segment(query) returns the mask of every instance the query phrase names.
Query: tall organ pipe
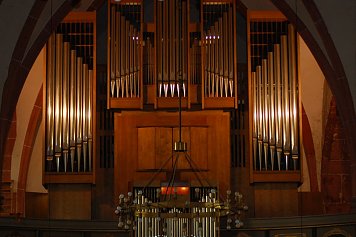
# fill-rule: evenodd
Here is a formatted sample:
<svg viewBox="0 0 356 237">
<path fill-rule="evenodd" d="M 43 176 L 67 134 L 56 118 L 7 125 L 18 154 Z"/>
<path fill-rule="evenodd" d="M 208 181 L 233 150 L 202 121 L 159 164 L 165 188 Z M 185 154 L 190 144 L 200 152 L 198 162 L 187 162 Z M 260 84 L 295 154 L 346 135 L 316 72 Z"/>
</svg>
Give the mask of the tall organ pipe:
<svg viewBox="0 0 356 237">
<path fill-rule="evenodd" d="M 120 45 L 120 60 L 121 64 L 120 68 L 121 74 L 120 80 L 121 88 L 121 97 L 124 97 L 125 81 L 126 80 L 125 73 L 125 61 L 127 61 L 126 57 L 126 50 L 125 52 L 126 46 L 126 31 L 129 29 L 126 29 L 125 19 L 124 16 L 121 15 L 121 19 L 120 20 L 121 24 L 120 39 L 121 44 Z"/>
<path fill-rule="evenodd" d="M 275 116 L 275 86 L 276 86 L 274 74 L 274 67 L 273 60 L 274 62 L 273 56 L 273 52 L 268 52 L 268 73 L 269 85 L 268 89 L 269 107 L 269 139 L 271 163 L 271 169 L 274 170 L 274 166 L 275 146 L 275 121 L 276 123 Z"/>
<path fill-rule="evenodd" d="M 262 85 L 263 101 L 262 107 L 263 107 L 262 111 L 263 121 L 263 130 L 262 135 L 263 133 L 264 153 L 264 166 L 267 171 L 268 165 L 268 144 L 269 138 L 268 140 L 269 132 L 268 122 L 269 120 L 269 104 L 268 89 L 269 85 L 268 76 L 267 69 L 268 71 L 267 64 L 267 59 L 263 59 L 262 62 Z"/>
<path fill-rule="evenodd" d="M 259 89 L 257 81 L 256 72 L 251 72 L 252 84 L 252 91 L 253 111 L 253 150 L 254 168 L 256 171 L 257 167 L 257 149 L 258 131 L 257 127 L 258 121 L 258 91 Z"/>
<path fill-rule="evenodd" d="M 72 48 L 70 58 L 71 56 L 70 63 L 70 102 L 69 100 L 70 106 L 69 112 L 70 120 L 70 147 L 71 169 L 72 173 L 74 170 L 75 147 L 76 145 L 76 123 L 77 119 L 76 108 L 76 94 L 77 74 L 76 75 L 77 68 L 77 64 L 76 60 L 77 60 L 76 50 Z"/>
<path fill-rule="evenodd" d="M 62 146 L 62 90 L 62 84 L 63 62 L 63 57 L 62 59 L 63 51 L 63 35 L 61 34 L 56 34 L 56 60 L 55 93 L 55 143 L 54 141 L 55 149 L 55 154 L 56 160 L 57 172 L 59 172 L 60 166 L 60 161 Z"/>
<path fill-rule="evenodd" d="M 68 42 L 64 42 L 63 61 L 63 109 L 62 113 L 63 129 L 63 145 L 64 165 L 64 169 L 65 173 L 67 171 L 68 157 L 69 147 L 70 143 L 69 134 L 69 96 L 70 98 L 69 89 L 69 76 L 70 70 L 69 72 L 70 66 L 70 43 Z"/>
<path fill-rule="evenodd" d="M 278 165 L 278 170 L 281 170 L 281 164 L 282 148 L 283 144 L 282 143 L 283 139 L 282 124 L 282 84 L 281 71 L 280 50 L 280 45 L 275 43 L 274 48 L 274 73 L 276 84 L 276 91 L 275 95 L 276 107 L 275 113 L 276 119 L 276 134 L 275 132 L 276 140 L 277 159 Z"/>
<path fill-rule="evenodd" d="M 229 25 L 229 31 L 228 29 L 229 34 L 228 39 L 229 37 L 229 51 L 228 49 L 229 57 L 229 83 L 230 95 L 232 98 L 234 91 L 234 86 L 233 88 L 234 82 L 234 55 L 233 51 L 234 47 L 234 38 L 235 36 L 233 35 L 234 29 L 233 11 L 231 7 L 229 7 L 228 11 L 228 15 L 229 21 L 228 19 Z"/>
<path fill-rule="evenodd" d="M 292 157 L 294 161 L 294 169 L 296 169 L 296 159 L 298 159 L 299 146 L 298 137 L 298 100 L 297 78 L 296 71 L 297 66 L 296 63 L 295 39 L 295 33 L 293 25 L 289 23 L 288 30 L 288 37 L 289 39 L 288 44 L 289 58 L 288 63 L 289 61 L 289 74 L 290 82 L 291 100 L 290 104 L 291 112 L 290 110 L 291 122 L 291 151 Z"/>
<path fill-rule="evenodd" d="M 91 70 L 93 69 L 89 70 L 89 78 L 88 89 L 88 108 L 87 112 L 88 136 L 88 170 L 89 172 L 92 171 L 92 148 L 93 140 L 92 142 L 93 136 L 92 116 L 93 97 L 93 70 Z"/>
<path fill-rule="evenodd" d="M 110 79 L 111 93 L 111 97 L 115 96 L 114 95 L 115 89 L 115 79 L 116 73 L 115 75 L 116 59 L 115 49 L 116 39 L 116 34 L 114 34 L 116 27 L 116 20 L 115 7 L 112 7 L 111 10 L 111 27 L 110 49 L 110 69 L 111 67 L 110 74 Z"/>
<path fill-rule="evenodd" d="M 281 39 L 281 59 L 282 65 L 281 69 L 283 85 L 283 109 L 284 107 L 283 116 L 283 149 L 285 158 L 286 166 L 286 170 L 288 170 L 289 164 L 288 164 L 290 152 L 290 99 L 289 88 L 288 67 L 288 53 L 287 36 L 282 34 Z"/>
<path fill-rule="evenodd" d="M 257 66 L 256 68 L 256 72 L 258 87 L 258 98 L 257 102 L 258 110 L 258 149 L 259 159 L 258 157 L 259 165 L 259 169 L 262 170 L 262 156 L 263 136 L 263 132 L 262 134 L 263 128 L 263 96 L 262 90 L 263 86 L 262 81 L 262 73 L 261 66 Z"/>
<path fill-rule="evenodd" d="M 76 110 L 77 108 L 76 115 L 76 139 L 77 159 L 77 163 L 78 167 L 77 168 L 78 172 L 79 172 L 81 168 L 82 142 L 82 133 L 83 129 L 82 125 L 83 111 L 82 90 L 83 76 L 83 59 L 81 56 L 77 58 L 77 83 L 76 104 Z"/>
<path fill-rule="evenodd" d="M 120 36 L 119 32 L 120 34 L 119 28 L 120 30 L 120 18 L 121 20 L 120 12 L 117 11 L 115 7 L 115 10 L 115 32 L 112 32 L 113 36 L 115 33 L 115 50 L 112 52 L 115 52 L 115 68 L 111 68 L 113 72 L 114 70 L 116 79 L 115 78 L 116 90 L 116 97 L 119 97 L 120 85 L 120 64 L 123 63 L 119 60 L 121 60 L 120 55 L 120 43 L 121 39 Z"/>
<path fill-rule="evenodd" d="M 54 95 L 55 72 L 54 68 L 55 62 L 55 36 L 52 34 L 49 39 L 47 49 L 48 60 L 47 61 L 47 89 L 46 87 L 47 95 L 47 129 L 46 138 L 47 142 L 46 153 L 47 160 L 53 160 L 54 150 Z"/>
<path fill-rule="evenodd" d="M 86 171 L 87 163 L 87 153 L 88 133 L 88 121 L 87 117 L 88 107 L 88 99 L 89 99 L 88 95 L 89 91 L 88 92 L 89 87 L 88 82 L 89 82 L 89 78 L 88 74 L 89 74 L 88 64 L 84 62 L 83 67 L 83 93 L 82 97 L 83 101 L 83 141 L 83 170 Z"/>
</svg>

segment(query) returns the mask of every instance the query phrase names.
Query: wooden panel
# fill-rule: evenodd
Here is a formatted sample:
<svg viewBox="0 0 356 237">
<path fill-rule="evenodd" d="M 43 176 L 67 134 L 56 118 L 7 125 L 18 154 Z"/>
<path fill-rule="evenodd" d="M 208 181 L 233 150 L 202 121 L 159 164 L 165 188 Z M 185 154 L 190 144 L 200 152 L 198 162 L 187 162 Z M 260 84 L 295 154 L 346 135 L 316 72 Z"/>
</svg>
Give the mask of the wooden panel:
<svg viewBox="0 0 356 237">
<path fill-rule="evenodd" d="M 147 128 L 139 128 L 137 129 L 138 135 L 138 149 L 137 164 L 138 164 L 137 168 L 140 169 L 154 169 L 155 167 L 155 128 L 149 127 Z"/>
<path fill-rule="evenodd" d="M 49 201 L 50 219 L 69 219 L 73 220 L 77 219 L 91 219 L 91 191 L 92 189 L 90 184 L 49 184 Z"/>
<path fill-rule="evenodd" d="M 208 167 L 208 153 L 207 155 L 209 145 L 208 142 L 208 128 L 206 127 L 191 127 L 191 146 L 189 150 L 190 155 L 195 165 L 201 169 L 206 170 Z"/>
<path fill-rule="evenodd" d="M 44 175 L 43 180 L 43 182 L 46 183 L 95 183 L 95 179 L 92 172 L 71 173 L 68 172 L 66 173 L 48 172 Z"/>
<path fill-rule="evenodd" d="M 250 11 L 250 9 L 247 13 L 249 18 L 264 20 L 267 19 L 272 19 L 276 21 L 282 21 L 286 19 L 286 17 L 281 13 L 283 12 L 270 10 L 262 11 L 261 10 L 255 11 Z"/>
<path fill-rule="evenodd" d="M 42 193 L 26 192 L 26 197 L 25 202 L 26 200 L 25 206 L 25 210 L 26 218 L 48 218 L 48 213 L 49 215 L 48 208 L 48 194 L 46 193 Z"/>
<path fill-rule="evenodd" d="M 299 208 L 298 199 L 299 193 L 298 195 L 297 185 L 292 183 L 255 183 L 255 217 L 259 218 L 262 217 L 274 217 L 293 216 L 297 216 Z"/>
<path fill-rule="evenodd" d="M 235 98 L 233 97 L 205 97 L 204 102 L 205 100 L 204 108 L 233 108 L 236 106 L 237 108 L 237 105 L 235 105 Z"/>
<path fill-rule="evenodd" d="M 123 111 L 125 112 L 115 114 L 115 154 L 114 185 L 115 193 L 125 193 L 131 190 L 133 184 L 141 184 L 146 185 L 155 172 L 155 170 L 140 170 L 137 160 L 138 153 L 139 141 L 137 129 L 146 128 L 155 128 L 155 167 L 158 168 L 168 159 L 168 164 L 164 167 L 166 171 L 172 167 L 170 160 L 172 153 L 173 137 L 178 136 L 179 117 L 177 112 L 137 112 Z M 189 143 L 188 147 L 199 165 L 197 168 L 207 170 L 200 174 L 213 185 L 218 185 L 221 192 L 225 192 L 230 186 L 230 161 L 231 157 L 230 136 L 230 117 L 229 113 L 221 111 L 199 111 L 195 112 L 182 112 L 183 139 Z M 183 181 L 189 181 L 194 185 L 198 185 L 197 180 L 193 173 L 184 171 L 179 178 Z M 163 172 L 156 178 L 156 183 L 167 181 L 165 172 Z M 186 164 L 182 163 L 179 168 L 188 168 Z M 148 164 L 151 164 L 152 160 L 148 160 Z M 190 147 L 194 143 L 194 148 Z"/>
<path fill-rule="evenodd" d="M 157 97 L 157 107 L 160 108 L 178 108 L 179 106 L 179 99 L 175 97 Z M 187 108 L 188 106 L 188 100 L 185 96 L 183 99 L 182 97 L 182 106 L 183 108 Z"/>
<path fill-rule="evenodd" d="M 162 167 L 162 166 L 168 158 L 172 156 L 172 128 L 162 127 L 157 127 L 155 128 L 156 132 L 155 145 L 156 164 L 155 168 L 158 169 Z M 171 166 L 171 162 L 168 162 L 163 168 L 167 169 Z"/>
<path fill-rule="evenodd" d="M 121 108 L 125 109 L 130 108 L 138 109 L 142 109 L 142 106 L 141 99 L 138 97 L 134 98 L 111 98 L 109 102 L 107 103 L 110 103 L 110 107 L 113 108 Z"/>
</svg>

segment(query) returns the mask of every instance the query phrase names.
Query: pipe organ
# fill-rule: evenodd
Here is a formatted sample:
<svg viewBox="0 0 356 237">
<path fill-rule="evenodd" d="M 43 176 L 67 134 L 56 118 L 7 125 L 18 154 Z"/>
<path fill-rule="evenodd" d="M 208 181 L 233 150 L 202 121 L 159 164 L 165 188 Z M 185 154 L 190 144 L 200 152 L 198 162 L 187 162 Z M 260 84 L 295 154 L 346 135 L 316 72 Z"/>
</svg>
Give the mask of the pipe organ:
<svg viewBox="0 0 356 237">
<path fill-rule="evenodd" d="M 300 166 L 299 139 L 299 100 L 297 68 L 297 43 L 296 32 L 292 24 L 284 20 L 278 19 L 250 19 L 249 26 L 249 40 L 250 54 L 249 60 L 250 74 L 250 107 L 252 115 L 252 161 L 254 173 L 269 171 L 276 173 L 286 171 L 295 172 L 295 182 L 299 177 Z"/>
<path fill-rule="evenodd" d="M 108 0 L 108 17 L 109 26 L 108 37 L 108 108 L 141 109 L 146 105 L 152 105 L 156 108 L 178 108 L 178 97 L 182 95 L 182 106 L 190 108 L 192 104 L 201 104 L 203 108 L 236 108 L 237 104 L 236 27 L 235 0 L 214 1 L 202 0 L 197 8 L 200 13 L 200 19 L 191 19 L 190 12 L 193 4 L 188 0 L 152 1 L 153 6 L 149 12 L 144 9 L 146 6 L 142 0 L 124 0 L 117 2 Z M 153 16 L 151 21 L 146 19 L 145 14 Z"/>
<path fill-rule="evenodd" d="M 91 14 L 84 14 L 88 17 L 82 18 L 77 14 L 70 14 L 57 28 L 55 32 L 51 35 L 47 44 L 47 71 L 45 101 L 46 106 L 45 109 L 46 119 L 45 132 L 46 161 L 45 170 L 46 174 L 78 174 L 92 172 L 94 155 L 93 149 L 94 141 L 94 117 L 93 113 L 95 106 L 94 90 L 95 86 L 95 15 Z"/>
</svg>

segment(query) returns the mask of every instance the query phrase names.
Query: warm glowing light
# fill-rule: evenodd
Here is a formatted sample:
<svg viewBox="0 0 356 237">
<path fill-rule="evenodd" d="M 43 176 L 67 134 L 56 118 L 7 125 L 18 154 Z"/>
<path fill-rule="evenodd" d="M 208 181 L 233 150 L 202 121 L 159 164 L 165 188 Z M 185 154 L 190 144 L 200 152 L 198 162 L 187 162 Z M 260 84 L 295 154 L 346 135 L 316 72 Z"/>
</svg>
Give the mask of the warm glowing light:
<svg viewBox="0 0 356 237">
<path fill-rule="evenodd" d="M 170 195 L 174 194 L 181 195 L 189 195 L 189 187 L 161 187 L 161 194 L 164 195 Z"/>
</svg>

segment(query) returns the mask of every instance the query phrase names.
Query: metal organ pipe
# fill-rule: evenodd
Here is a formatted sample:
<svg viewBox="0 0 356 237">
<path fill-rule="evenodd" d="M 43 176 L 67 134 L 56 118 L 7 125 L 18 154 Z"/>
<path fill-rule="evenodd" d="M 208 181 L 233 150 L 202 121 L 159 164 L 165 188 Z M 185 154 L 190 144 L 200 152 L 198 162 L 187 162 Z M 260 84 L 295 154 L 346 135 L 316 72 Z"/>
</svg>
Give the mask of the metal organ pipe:
<svg viewBox="0 0 356 237">
<path fill-rule="evenodd" d="M 47 124 L 46 135 L 46 159 L 49 161 L 53 160 L 54 150 L 54 110 L 55 106 L 54 101 L 54 93 L 55 73 L 54 69 L 55 61 L 55 36 L 52 34 L 49 39 L 47 46 L 47 78 L 46 85 L 47 111 L 46 116 L 47 116 L 46 120 Z"/>
<path fill-rule="evenodd" d="M 62 100 L 63 106 L 62 116 L 63 126 L 63 145 L 64 167 L 64 172 L 67 172 L 67 168 L 69 151 L 70 140 L 69 137 L 69 95 L 70 97 L 69 90 L 69 81 L 70 75 L 69 77 L 70 61 L 70 43 L 68 42 L 64 42 L 63 69 L 63 102 Z"/>
<path fill-rule="evenodd" d="M 87 118 L 88 108 L 88 103 L 89 97 L 88 93 L 89 85 L 88 86 L 89 80 L 89 73 L 88 64 L 84 62 L 83 67 L 83 144 L 82 142 L 83 150 L 83 171 L 86 171 L 87 165 L 87 156 L 88 136 L 88 122 Z"/>
<path fill-rule="evenodd" d="M 112 34 L 110 40 L 110 63 L 111 68 L 115 68 L 116 64 L 115 62 L 117 62 L 116 57 L 115 47 L 116 41 L 116 34 Z M 115 81 L 116 75 L 115 70 L 111 70 L 110 75 L 111 98 L 112 97 L 114 96 L 115 89 L 115 85 L 116 79 Z M 111 20 L 111 32 L 115 32 L 116 26 L 116 19 L 115 8 L 112 8 L 111 11 L 112 11 L 111 14 L 112 19 Z M 115 51 L 115 55 L 114 53 Z"/>
<path fill-rule="evenodd" d="M 257 127 L 258 121 L 258 91 L 259 89 L 256 74 L 256 72 L 251 72 L 252 86 L 252 91 L 253 111 L 253 129 L 252 133 L 253 143 L 253 153 L 254 165 L 254 169 L 257 170 L 257 153 L 258 135 L 258 131 Z"/>
<path fill-rule="evenodd" d="M 82 145 L 82 133 L 83 129 L 82 125 L 83 111 L 82 92 L 83 72 L 83 59 L 80 55 L 80 57 L 77 57 L 77 91 L 76 96 L 77 94 L 76 101 L 76 128 L 77 126 L 76 133 L 76 140 L 77 160 L 77 171 L 79 172 L 81 168 Z"/>
<path fill-rule="evenodd" d="M 294 162 L 294 169 L 298 168 L 297 167 L 297 161 L 299 152 L 298 131 L 298 112 L 297 114 L 298 106 L 298 99 L 297 78 L 296 71 L 297 67 L 296 60 L 295 39 L 295 31 L 293 25 L 289 23 L 288 28 L 288 34 L 289 42 L 288 40 L 289 71 L 290 85 L 291 101 L 290 106 L 291 128 L 291 152 L 292 158 Z"/>
<path fill-rule="evenodd" d="M 275 119 L 276 128 L 275 126 L 276 132 L 275 134 L 276 138 L 277 161 L 278 163 L 278 170 L 281 170 L 282 142 L 283 137 L 282 136 L 282 86 L 281 75 L 281 71 L 280 52 L 280 45 L 275 43 L 274 48 L 274 73 L 276 84 L 276 92 L 275 96 L 276 106 L 275 114 L 276 120 Z"/>
<path fill-rule="evenodd" d="M 262 157 L 263 137 L 263 90 L 262 75 L 262 71 L 261 66 L 257 66 L 256 68 L 256 72 L 258 87 L 258 98 L 257 102 L 258 110 L 258 149 L 259 159 L 258 157 L 259 165 L 259 169 L 262 170 Z"/>
<path fill-rule="evenodd" d="M 59 33 L 60 34 L 56 34 L 56 61 L 55 68 L 56 72 L 55 79 L 55 115 L 54 113 L 55 119 L 55 141 L 54 143 L 55 147 L 56 167 L 58 173 L 59 171 L 60 161 L 62 145 L 62 89 L 62 83 L 63 77 L 62 79 L 63 67 L 63 35 Z"/>
<path fill-rule="evenodd" d="M 268 73 L 269 85 L 268 89 L 269 109 L 269 137 L 270 155 L 271 161 L 270 159 L 271 165 L 271 170 L 274 170 L 275 150 L 275 88 L 276 82 L 275 84 L 273 57 L 273 52 L 268 52 Z"/>
<path fill-rule="evenodd" d="M 283 90 L 282 91 L 283 99 L 282 103 L 283 107 L 283 147 L 285 162 L 285 168 L 287 171 L 289 166 L 290 144 L 290 100 L 289 87 L 288 66 L 288 62 L 287 53 L 288 55 L 287 46 L 287 36 L 282 34 L 281 39 L 281 70 Z"/>
<path fill-rule="evenodd" d="M 267 74 L 267 61 L 266 59 L 262 59 L 262 83 L 261 87 L 263 95 L 262 114 L 263 118 L 262 121 L 263 126 L 263 130 L 262 134 L 264 147 L 264 166 L 267 171 L 268 168 L 268 137 L 269 133 L 268 132 L 269 110 L 268 105 L 269 101 L 268 94 L 268 88 L 269 86 Z"/>
<path fill-rule="evenodd" d="M 88 127 L 88 171 L 91 172 L 92 170 L 92 154 L 93 136 L 93 128 L 92 124 L 93 122 L 92 118 L 93 114 L 92 112 L 93 102 L 93 84 L 94 82 L 93 77 L 94 77 L 93 73 L 94 73 L 92 69 L 90 69 L 89 72 L 89 76 L 88 81 L 89 79 L 88 86 L 88 95 L 87 114 L 87 118 L 86 116 Z"/>
</svg>

